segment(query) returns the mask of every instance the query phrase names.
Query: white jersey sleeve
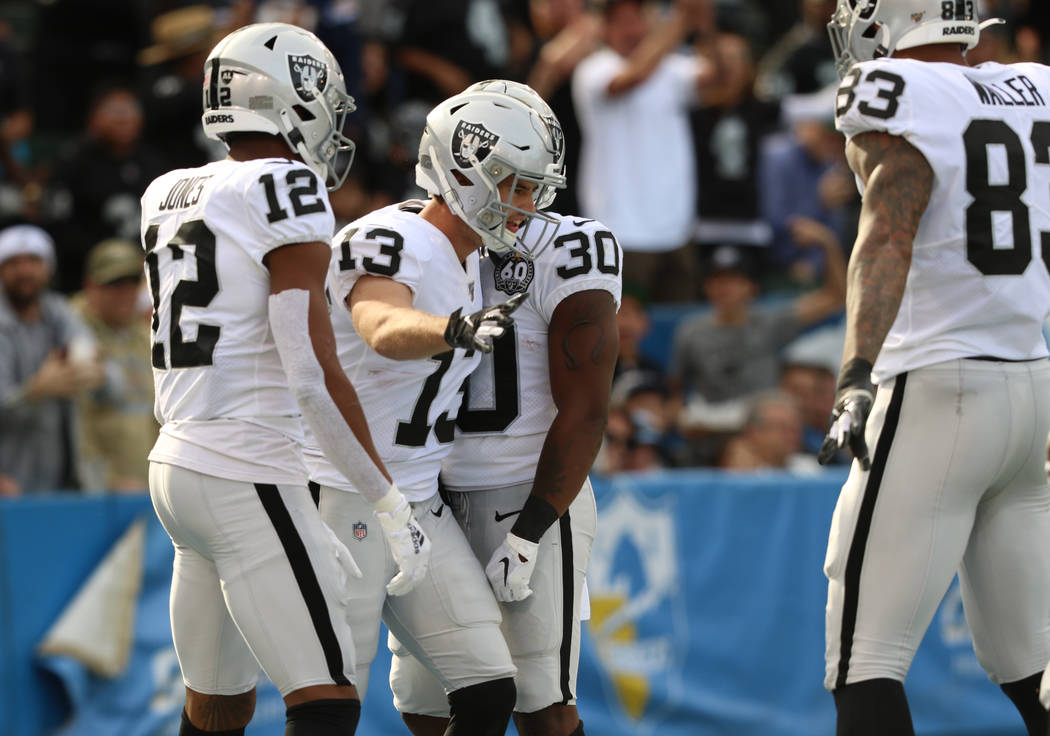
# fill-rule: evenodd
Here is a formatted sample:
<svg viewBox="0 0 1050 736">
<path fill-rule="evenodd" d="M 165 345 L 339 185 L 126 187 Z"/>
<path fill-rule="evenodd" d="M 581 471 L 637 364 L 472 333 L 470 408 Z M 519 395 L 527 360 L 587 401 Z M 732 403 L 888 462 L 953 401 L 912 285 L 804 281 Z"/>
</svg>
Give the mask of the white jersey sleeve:
<svg viewBox="0 0 1050 736">
<path fill-rule="evenodd" d="M 558 215 L 561 222 L 557 239 L 535 261 L 489 256 L 482 261 L 482 284 L 486 305 L 499 303 L 516 293 L 527 291 L 531 296 L 514 314 L 514 327 L 495 342 L 493 353 L 484 356 L 467 384 L 466 396 L 458 414 L 455 447 L 442 466 L 443 483 L 457 490 L 469 490 L 531 482 L 547 432 L 557 412 L 550 390 L 548 338 L 549 326 L 557 306 L 572 294 L 589 290 L 608 291 L 620 307 L 622 250 L 613 234 L 599 221 Z"/>
<path fill-rule="evenodd" d="M 901 305 L 873 370 L 878 381 L 918 367 L 958 358 L 984 356 L 1010 360 L 1036 359 L 1048 355 L 1041 325 L 1050 310 L 1050 281 L 1042 245 L 1050 241 L 1050 210 L 1045 203 L 1050 184 L 1050 71 L 1043 65 L 986 63 L 975 67 L 901 59 L 882 59 L 857 64 L 844 79 L 837 98 L 836 125 L 849 139 L 872 130 L 902 137 L 924 155 L 934 173 L 933 191 L 913 244 L 912 260 Z"/>
<path fill-rule="evenodd" d="M 433 235 L 428 228 L 417 228 L 416 202 L 411 201 L 380 210 L 372 215 L 350 223 L 337 234 L 333 245 L 334 253 L 330 275 L 330 286 L 333 298 L 342 303 L 363 274 L 390 278 L 409 287 L 414 295 L 418 293 L 421 281 L 433 251 L 428 247 L 405 249 L 405 237 L 397 226 L 406 224 L 413 235 L 428 243 Z"/>
<path fill-rule="evenodd" d="M 284 159 L 263 159 L 243 162 L 223 160 L 195 169 L 175 170 L 153 181 L 142 197 L 142 240 L 154 309 L 151 356 L 155 383 L 155 414 L 162 425 L 161 436 L 150 458 L 227 478 L 252 481 L 302 482 L 305 478 L 300 452 L 299 410 L 290 390 L 268 326 L 269 272 L 262 262 L 266 253 L 285 244 L 330 240 L 334 221 L 325 187 L 305 164 Z"/>
<path fill-rule="evenodd" d="M 283 245 L 307 242 L 329 243 L 335 228 L 335 222 L 324 183 L 304 164 L 287 160 L 265 160 L 258 171 L 248 172 L 231 185 L 241 190 L 242 216 L 238 219 L 245 229 L 242 245 L 251 257 L 261 263 L 267 252 Z"/>
<path fill-rule="evenodd" d="M 456 349 L 423 360 L 391 360 L 378 354 L 356 333 L 348 310 L 342 305 L 357 279 L 364 274 L 380 275 L 407 285 L 413 292 L 413 307 L 430 314 L 447 315 L 460 308 L 467 314 L 482 308 L 478 255 L 475 251 L 462 264 L 448 239 L 435 227 L 417 215 L 423 203 L 409 202 L 383 208 L 348 225 L 335 237 L 328 281 L 334 303 L 331 314 L 340 362 L 358 394 L 378 452 L 396 484 L 410 501 L 424 500 L 436 491 L 441 462 L 452 446 L 455 418 L 462 396 L 459 389 L 479 360 L 477 353 Z M 326 460 L 307 431 L 306 463 L 313 482 L 348 491 L 354 490 L 345 478 Z"/>
</svg>

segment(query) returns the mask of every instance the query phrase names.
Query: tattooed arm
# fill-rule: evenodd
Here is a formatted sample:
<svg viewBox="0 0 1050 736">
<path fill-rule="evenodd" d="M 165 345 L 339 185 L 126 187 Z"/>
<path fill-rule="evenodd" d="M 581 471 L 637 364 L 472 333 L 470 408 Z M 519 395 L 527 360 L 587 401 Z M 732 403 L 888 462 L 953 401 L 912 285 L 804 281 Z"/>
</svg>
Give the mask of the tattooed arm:
<svg viewBox="0 0 1050 736">
<path fill-rule="evenodd" d="M 847 147 L 848 163 L 865 184 L 859 231 L 848 266 L 846 306 L 847 320 L 843 364 L 857 358 L 874 364 L 884 340 L 898 313 L 910 266 L 913 241 L 930 198 L 934 179 L 933 172 L 924 156 L 903 138 L 879 132 L 866 132 L 853 138 Z"/>
<path fill-rule="evenodd" d="M 503 543 L 494 551 L 485 569 L 497 600 L 504 602 L 522 600 L 533 593 L 528 584 L 535 566 L 541 537 L 567 510 L 583 485 L 599 448 L 607 416 L 612 377 L 618 351 L 618 334 L 613 297 L 609 292 L 595 289 L 576 292 L 563 299 L 555 309 L 548 330 L 548 356 L 551 391 L 557 413 L 548 431 L 538 461 L 531 493 Z"/>
<path fill-rule="evenodd" d="M 510 534 L 533 543 L 563 514 L 575 498 L 587 477 L 600 446 L 607 416 L 610 390 L 618 349 L 618 334 L 615 303 L 610 293 L 600 290 L 585 290 L 568 295 L 555 309 L 548 330 L 549 379 L 557 414 L 548 431 L 538 461 L 532 491 Z"/>
<path fill-rule="evenodd" d="M 612 378 L 618 352 L 618 334 L 615 303 L 611 294 L 600 289 L 576 292 L 563 300 L 554 311 L 549 328 L 549 367 L 551 391 L 558 412 L 547 434 L 539 459 L 532 494 L 544 499 L 561 514 L 568 508 L 586 479 L 600 446 L 607 416 Z"/>
</svg>

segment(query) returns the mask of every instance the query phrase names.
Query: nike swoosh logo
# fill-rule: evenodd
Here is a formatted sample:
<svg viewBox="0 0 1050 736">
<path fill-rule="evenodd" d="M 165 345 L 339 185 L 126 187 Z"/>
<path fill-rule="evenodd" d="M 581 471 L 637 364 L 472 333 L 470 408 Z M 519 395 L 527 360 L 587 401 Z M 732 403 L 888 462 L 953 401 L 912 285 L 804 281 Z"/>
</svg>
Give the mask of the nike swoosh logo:
<svg viewBox="0 0 1050 736">
<path fill-rule="evenodd" d="M 504 569 L 503 576 L 503 583 L 506 587 L 507 582 L 509 567 L 509 557 L 504 557 L 499 560 L 503 565 Z"/>
<path fill-rule="evenodd" d="M 583 225 L 595 221 L 592 219 L 579 219 L 571 221 L 575 227 L 579 227 Z"/>
<path fill-rule="evenodd" d="M 436 512 L 432 509 L 431 508 L 431 513 L 435 516 L 440 518 L 442 516 L 445 506 L 443 503 Z"/>
<path fill-rule="evenodd" d="M 500 514 L 497 509 L 495 512 L 495 520 L 497 523 L 502 521 L 510 517 L 521 513 L 521 509 L 515 511 L 509 512 L 505 514 Z"/>
</svg>

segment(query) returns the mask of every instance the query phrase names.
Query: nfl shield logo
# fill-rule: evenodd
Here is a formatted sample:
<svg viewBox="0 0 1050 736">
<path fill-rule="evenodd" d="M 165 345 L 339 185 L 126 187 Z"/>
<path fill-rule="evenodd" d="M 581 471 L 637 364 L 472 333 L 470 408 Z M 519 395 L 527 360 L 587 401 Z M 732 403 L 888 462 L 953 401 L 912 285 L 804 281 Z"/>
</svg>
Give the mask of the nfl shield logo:
<svg viewBox="0 0 1050 736">
<path fill-rule="evenodd" d="M 310 102 L 326 90 L 328 70 L 325 63 L 307 54 L 288 54 L 288 62 L 290 75 L 293 86 L 301 99 L 305 102 Z"/>
<path fill-rule="evenodd" d="M 363 522 L 355 522 L 352 526 L 353 538 L 358 541 L 364 540 L 367 536 L 367 525 Z"/>
<path fill-rule="evenodd" d="M 474 159 L 479 163 L 485 159 L 501 137 L 490 131 L 482 124 L 460 120 L 455 128 L 450 147 L 454 161 L 462 168 L 472 168 Z"/>
</svg>

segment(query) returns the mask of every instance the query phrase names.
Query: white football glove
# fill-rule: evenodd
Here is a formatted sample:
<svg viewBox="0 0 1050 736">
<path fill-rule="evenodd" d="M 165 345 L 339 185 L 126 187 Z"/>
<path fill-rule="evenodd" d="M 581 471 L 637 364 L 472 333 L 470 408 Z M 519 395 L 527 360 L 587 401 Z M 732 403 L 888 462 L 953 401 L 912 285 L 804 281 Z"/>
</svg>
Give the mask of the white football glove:
<svg viewBox="0 0 1050 736">
<path fill-rule="evenodd" d="M 509 532 L 504 541 L 493 554 L 486 567 L 486 573 L 497 600 L 507 602 L 523 600 L 533 594 L 529 584 L 535 566 L 539 544 L 527 540 Z"/>
<path fill-rule="evenodd" d="M 395 487 L 389 494 L 377 503 L 375 512 L 391 550 L 392 555 L 400 570 L 386 586 L 388 594 L 396 596 L 408 593 L 423 579 L 428 569 L 431 551 L 430 539 L 424 534 L 407 501 Z M 381 511 L 377 509 L 393 506 L 391 511 Z M 392 497 L 396 491 L 397 496 Z"/>
</svg>

